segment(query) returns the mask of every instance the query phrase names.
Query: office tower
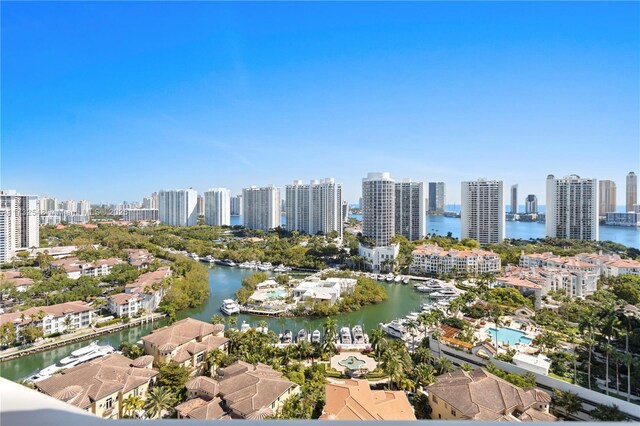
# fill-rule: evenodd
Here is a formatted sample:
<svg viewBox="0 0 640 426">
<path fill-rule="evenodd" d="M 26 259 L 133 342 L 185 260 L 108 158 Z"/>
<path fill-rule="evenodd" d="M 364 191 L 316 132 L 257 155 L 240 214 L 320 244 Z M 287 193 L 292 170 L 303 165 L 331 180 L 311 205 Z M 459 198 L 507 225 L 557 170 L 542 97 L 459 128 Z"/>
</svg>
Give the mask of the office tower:
<svg viewBox="0 0 640 426">
<path fill-rule="evenodd" d="M 146 209 L 158 209 L 159 207 L 159 196 L 157 192 L 153 192 L 149 197 L 144 197 L 143 200 L 142 207 Z"/>
<path fill-rule="evenodd" d="M 231 215 L 238 216 L 242 215 L 243 211 L 243 200 L 242 195 L 238 195 L 230 198 L 230 213 Z"/>
<path fill-rule="evenodd" d="M 429 182 L 428 187 L 428 212 L 433 213 L 441 214 L 444 212 L 446 199 L 445 195 L 445 191 L 446 187 L 444 182 Z"/>
<path fill-rule="evenodd" d="M 255 186 L 243 189 L 243 223 L 247 228 L 252 229 L 270 230 L 280 226 L 280 218 L 281 214 L 280 207 L 280 189 L 272 185 L 265 187 L 259 188 Z"/>
<path fill-rule="evenodd" d="M 56 198 L 46 197 L 39 197 L 38 201 L 40 214 L 45 214 L 49 212 L 57 209 L 57 204 L 58 206 L 57 200 Z"/>
<path fill-rule="evenodd" d="M 193 226 L 197 225 L 197 193 L 193 188 L 182 190 L 160 190 L 158 194 L 159 196 L 159 214 L 160 222 L 172 226 Z"/>
<path fill-rule="evenodd" d="M 518 196 L 517 194 L 518 190 L 518 186 L 519 185 L 515 184 L 511 186 L 510 191 L 510 213 L 513 214 L 517 214 L 518 210 Z"/>
<path fill-rule="evenodd" d="M 16 191 L 0 191 L 0 263 L 10 262 L 18 251 L 27 250 L 35 247 L 39 247 L 39 204 L 37 196 L 23 195 L 17 194 Z"/>
<path fill-rule="evenodd" d="M 461 209 L 461 218 L 462 238 L 470 238 L 476 240 L 481 244 L 496 243 L 500 242 L 504 239 L 505 231 L 505 221 L 503 191 L 503 182 L 501 181 L 479 179 L 475 181 L 462 182 L 461 192 L 462 196 Z"/>
<path fill-rule="evenodd" d="M 637 192 L 637 175 L 633 172 L 629 172 L 626 178 L 626 212 L 630 212 L 634 211 L 634 206 L 638 203 Z"/>
<path fill-rule="evenodd" d="M 538 213 L 537 199 L 536 195 L 532 194 L 528 194 L 526 198 L 525 203 L 525 212 L 528 214 L 533 214 Z"/>
<path fill-rule="evenodd" d="M 205 215 L 206 205 L 204 197 L 200 195 L 198 195 L 197 198 L 197 208 L 198 216 L 203 216 Z"/>
<path fill-rule="evenodd" d="M 425 228 L 424 186 L 422 182 L 415 182 L 407 179 L 400 182 L 395 183 L 395 233 L 403 235 L 410 241 L 414 241 L 422 239 L 425 235 Z"/>
<path fill-rule="evenodd" d="M 314 180 L 307 185 L 298 180 L 294 181 L 292 185 L 287 185 L 285 189 L 286 194 L 285 207 L 287 214 L 286 229 L 290 231 L 298 231 L 313 235 L 318 233 L 325 234 L 336 231 L 341 238 L 343 227 L 342 185 L 336 183 L 333 178 Z"/>
<path fill-rule="evenodd" d="M 368 173 L 367 177 L 362 180 L 362 197 L 363 205 L 362 209 L 363 219 L 362 233 L 363 237 L 369 238 L 374 246 L 388 246 L 395 233 L 395 182 L 387 171 L 383 173 Z"/>
<path fill-rule="evenodd" d="M 552 175 L 548 175 L 546 183 L 546 235 L 550 237 L 585 240 L 598 240 L 599 225 L 598 216 L 598 185 L 596 179 L 588 179 L 573 175 L 557 179 Z"/>
<path fill-rule="evenodd" d="M 606 213 L 612 212 L 616 212 L 616 185 L 614 181 L 608 180 L 599 180 L 599 203 L 598 212 L 599 216 L 606 216 Z"/>
<path fill-rule="evenodd" d="M 205 192 L 204 198 L 205 224 L 213 226 L 230 226 L 230 190 L 223 188 L 213 188 Z"/>
</svg>

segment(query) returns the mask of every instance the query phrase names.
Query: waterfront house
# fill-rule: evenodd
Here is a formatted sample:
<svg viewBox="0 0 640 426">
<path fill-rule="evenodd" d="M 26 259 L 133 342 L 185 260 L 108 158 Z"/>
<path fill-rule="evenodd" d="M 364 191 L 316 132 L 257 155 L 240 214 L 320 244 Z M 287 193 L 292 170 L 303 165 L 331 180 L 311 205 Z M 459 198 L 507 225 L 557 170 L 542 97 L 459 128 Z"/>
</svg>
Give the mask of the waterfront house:
<svg viewBox="0 0 640 426">
<path fill-rule="evenodd" d="M 132 360 L 118 353 L 114 353 L 104 357 L 87 362 L 35 383 L 36 389 L 57 399 L 80 408 L 102 418 L 118 419 L 123 416 L 122 401 L 131 396 L 138 396 L 144 400 L 148 393 L 150 386 L 159 372 L 151 368 L 150 362 L 143 363 Z"/>
<path fill-rule="evenodd" d="M 143 301 L 143 297 L 130 293 L 119 293 L 109 296 L 107 299 L 108 303 L 107 307 L 110 312 L 119 317 L 127 316 L 132 317 L 138 313 L 142 307 Z"/>
<path fill-rule="evenodd" d="M 137 295 L 142 298 L 141 307 L 148 312 L 152 312 L 156 310 L 168 289 L 162 285 L 164 281 L 172 276 L 172 271 L 169 266 L 159 268 L 155 271 L 142 274 L 133 282 L 125 285 L 125 293 Z"/>
<path fill-rule="evenodd" d="M 3 296 L 8 293 L 9 289 L 13 288 L 18 292 L 24 292 L 35 283 L 32 279 L 23 277 L 19 271 L 11 270 L 0 273 L 0 290 L 3 294 Z"/>
<path fill-rule="evenodd" d="M 94 307 L 90 304 L 82 301 L 73 301 L 54 305 L 46 306 L 32 307 L 26 310 L 17 312 L 7 313 L 0 315 L 0 324 L 11 322 L 14 326 L 19 340 L 22 329 L 27 326 L 33 326 L 42 328 L 45 336 L 56 333 L 61 333 L 67 331 L 89 327 L 93 318 Z"/>
<path fill-rule="evenodd" d="M 156 362 L 166 362 L 173 361 L 189 368 L 196 372 L 200 372 L 204 369 L 207 353 L 218 348 L 226 353 L 229 339 L 224 336 L 224 324 L 212 324 L 191 318 L 186 318 L 171 325 L 155 330 L 150 334 L 142 338 L 145 353 L 153 356 Z"/>
<path fill-rule="evenodd" d="M 522 389 L 480 368 L 470 372 L 459 370 L 436 377 L 436 382 L 426 388 L 428 395 L 428 402 L 431 409 L 431 418 L 435 420 L 468 420 L 491 421 L 556 421 L 556 417 L 549 413 L 549 408 L 551 396 L 542 390 L 535 388 Z"/>
<path fill-rule="evenodd" d="M 326 301 L 331 305 L 335 304 L 343 294 L 352 292 L 358 280 L 346 278 L 329 278 L 325 280 L 312 279 L 301 282 L 298 286 L 293 289 L 293 297 L 301 301 L 306 301 L 319 302 Z"/>
<path fill-rule="evenodd" d="M 403 391 L 371 390 L 368 380 L 346 380 L 326 385 L 326 400 L 320 420 L 339 420 L 343 421 L 360 420 L 417 420 L 412 407 Z"/>
<path fill-rule="evenodd" d="M 223 400 L 218 395 L 218 385 L 217 381 L 211 378 L 203 376 L 198 376 L 186 382 L 187 396 L 187 400 L 175 407 L 179 418 L 187 418 L 201 420 L 216 420 L 229 418 L 225 409 Z"/>
<path fill-rule="evenodd" d="M 467 250 L 458 250 L 454 249 L 446 250 L 436 245 L 429 244 L 417 246 L 412 253 L 412 262 L 410 268 L 410 272 L 414 273 L 435 274 L 455 273 L 460 274 L 472 274 L 476 275 L 489 272 L 499 272 L 501 269 L 501 259 L 498 254 L 490 251 L 477 249 Z"/>
<path fill-rule="evenodd" d="M 72 279 L 77 279 L 83 276 L 96 277 L 109 275 L 114 265 L 126 263 L 121 259 L 117 258 L 99 259 L 94 262 L 83 261 L 76 258 L 64 258 L 62 259 L 54 260 L 50 265 L 50 269 L 55 270 L 62 270 L 67 273 L 67 276 Z"/>
<path fill-rule="evenodd" d="M 149 251 L 145 249 L 128 249 L 124 251 L 126 251 L 129 264 L 139 269 L 145 269 L 149 267 L 153 263 L 155 259 L 153 255 Z"/>
</svg>

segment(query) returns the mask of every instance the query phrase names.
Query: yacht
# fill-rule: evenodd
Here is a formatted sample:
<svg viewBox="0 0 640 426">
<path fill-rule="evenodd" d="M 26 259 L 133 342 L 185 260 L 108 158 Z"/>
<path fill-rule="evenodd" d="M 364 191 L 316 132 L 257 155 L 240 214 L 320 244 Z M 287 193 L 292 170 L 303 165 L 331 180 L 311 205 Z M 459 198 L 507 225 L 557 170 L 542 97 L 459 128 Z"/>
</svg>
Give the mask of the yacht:
<svg viewBox="0 0 640 426">
<path fill-rule="evenodd" d="M 430 288 L 432 292 L 435 291 L 442 291 L 448 288 L 442 285 L 443 284 L 435 283 L 437 284 L 433 284 L 429 285 L 429 289 Z"/>
<path fill-rule="evenodd" d="M 416 321 L 418 319 L 419 313 L 417 312 L 410 312 L 406 317 L 407 321 L 408 320 Z"/>
<path fill-rule="evenodd" d="M 190 253 L 189 256 L 190 257 L 195 260 L 198 261 L 200 260 L 199 256 L 195 253 Z"/>
<path fill-rule="evenodd" d="M 391 336 L 402 339 L 404 338 L 405 332 L 404 321 L 396 319 L 387 324 L 379 323 L 382 330 Z"/>
<path fill-rule="evenodd" d="M 299 343 L 303 341 L 308 340 L 308 334 L 306 330 L 305 329 L 301 329 L 298 333 L 297 338 L 297 342 Z"/>
<path fill-rule="evenodd" d="M 267 262 L 268 263 L 263 263 L 257 266 L 260 271 L 269 271 L 273 269 L 273 268 L 272 264 Z"/>
<path fill-rule="evenodd" d="M 386 275 L 385 279 L 387 282 L 391 282 L 395 279 L 394 278 L 393 274 L 389 273 L 390 274 Z"/>
<path fill-rule="evenodd" d="M 273 271 L 276 272 L 280 273 L 287 272 L 291 270 L 291 268 L 284 266 L 286 265 L 281 264 L 280 265 L 274 268 Z"/>
<path fill-rule="evenodd" d="M 314 343 L 320 343 L 321 337 L 321 332 L 318 330 L 314 330 L 311 336 L 311 342 Z"/>
<path fill-rule="evenodd" d="M 431 287 L 424 285 L 420 285 L 416 287 L 415 286 L 415 290 L 419 292 L 428 293 L 435 291 Z"/>
<path fill-rule="evenodd" d="M 430 293 L 429 297 L 435 299 L 453 298 L 457 296 L 457 292 L 455 290 L 451 289 L 443 289 L 443 290 L 431 293 Z"/>
<path fill-rule="evenodd" d="M 365 343 L 364 337 L 364 333 L 362 327 L 363 326 L 357 325 L 352 328 L 353 338 L 354 344 L 361 344 Z"/>
<path fill-rule="evenodd" d="M 229 259 L 219 259 L 215 262 L 220 265 L 227 266 L 231 267 L 236 266 L 236 263 Z"/>
<path fill-rule="evenodd" d="M 402 282 L 404 284 L 409 284 L 410 280 L 409 277 L 405 277 L 407 276 L 403 277 Z"/>
<path fill-rule="evenodd" d="M 240 313 L 240 308 L 239 304 L 235 301 L 231 299 L 225 299 L 220 309 L 223 314 L 227 315 L 231 315 Z"/>
<path fill-rule="evenodd" d="M 285 344 L 293 343 L 292 342 L 292 334 L 291 330 L 285 330 L 283 334 L 281 336 L 281 342 Z"/>
<path fill-rule="evenodd" d="M 241 326 L 240 331 L 243 333 L 245 333 L 251 329 L 250 325 L 245 321 L 244 320 Z"/>
<path fill-rule="evenodd" d="M 59 371 L 68 369 L 93 359 L 105 356 L 113 352 L 114 348 L 109 345 L 98 345 L 97 340 L 88 345 L 73 352 L 68 357 L 63 358 L 55 364 L 53 364 L 40 370 L 36 373 L 30 376 L 28 380 L 35 382 L 51 377 L 54 374 Z"/>
<path fill-rule="evenodd" d="M 351 332 L 349 328 L 350 327 L 342 327 L 340 331 L 340 340 L 342 344 L 350 344 L 352 343 L 351 338 Z"/>
</svg>

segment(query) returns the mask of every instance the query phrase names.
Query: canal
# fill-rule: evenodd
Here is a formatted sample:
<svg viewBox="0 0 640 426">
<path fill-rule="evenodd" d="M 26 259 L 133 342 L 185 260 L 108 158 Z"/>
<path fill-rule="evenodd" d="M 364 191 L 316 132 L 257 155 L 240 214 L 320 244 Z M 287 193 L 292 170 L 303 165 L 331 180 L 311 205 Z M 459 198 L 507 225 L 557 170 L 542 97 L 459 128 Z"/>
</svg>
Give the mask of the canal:
<svg viewBox="0 0 640 426">
<path fill-rule="evenodd" d="M 415 291 L 412 285 L 381 283 L 387 290 L 389 298 L 380 304 L 367 306 L 356 312 L 341 314 L 335 317 L 339 327 L 360 324 L 368 331 L 378 326 L 379 322 L 388 322 L 396 318 L 404 316 L 411 311 L 419 311 L 420 305 L 426 301 L 426 296 Z M 209 270 L 209 284 L 211 292 L 208 301 L 199 307 L 183 311 L 178 314 L 179 319 L 190 317 L 209 322 L 213 315 L 220 314 L 219 309 L 223 299 L 234 298 L 234 293 L 241 285 L 242 278 L 255 272 L 250 270 L 221 266 L 211 266 Z M 67 356 L 73 351 L 87 345 L 89 340 L 38 353 L 6 362 L 0 363 L 0 376 L 13 380 L 26 376 L 38 369 L 48 366 Z M 302 328 L 310 330 L 321 329 L 325 319 L 293 318 L 270 318 L 245 315 L 236 315 L 238 327 L 245 321 L 254 328 L 261 319 L 267 321 L 270 329 L 279 334 L 287 328 L 295 333 Z M 101 344 L 109 344 L 117 348 L 124 341 L 135 342 L 150 332 L 159 323 L 137 326 L 97 338 Z"/>
</svg>

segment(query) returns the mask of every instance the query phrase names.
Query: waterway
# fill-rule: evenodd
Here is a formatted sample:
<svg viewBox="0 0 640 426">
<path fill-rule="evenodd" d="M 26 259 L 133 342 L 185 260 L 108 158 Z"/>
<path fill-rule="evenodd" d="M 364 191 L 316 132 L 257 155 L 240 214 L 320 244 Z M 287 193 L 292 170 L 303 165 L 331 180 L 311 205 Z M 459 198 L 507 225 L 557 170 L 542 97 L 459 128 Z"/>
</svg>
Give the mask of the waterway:
<svg viewBox="0 0 640 426">
<path fill-rule="evenodd" d="M 378 326 L 379 322 L 388 322 L 396 318 L 403 317 L 411 311 L 419 311 L 421 304 L 427 301 L 426 296 L 415 291 L 412 285 L 381 283 L 387 290 L 389 298 L 380 304 L 367 306 L 356 312 L 341 314 L 335 317 L 339 327 L 360 324 L 368 331 Z M 241 285 L 241 279 L 254 271 L 215 265 L 210 267 L 209 274 L 210 296 L 207 302 L 199 307 L 183 311 L 178 314 L 179 319 L 190 317 L 209 322 L 213 315 L 220 314 L 219 309 L 223 299 L 234 298 L 234 293 Z M 13 380 L 26 376 L 38 369 L 53 364 L 73 351 L 87 345 L 90 341 L 85 341 L 34 354 L 6 362 L 0 363 L 0 376 Z M 236 316 L 239 327 L 244 320 L 254 328 L 261 319 L 267 321 L 269 328 L 278 334 L 287 329 L 296 333 L 303 328 L 310 330 L 321 329 L 325 318 L 268 318 L 241 314 Z M 122 341 L 136 342 L 149 333 L 160 323 L 148 324 L 119 331 L 96 339 L 102 344 L 109 344 L 117 348 Z"/>
</svg>

